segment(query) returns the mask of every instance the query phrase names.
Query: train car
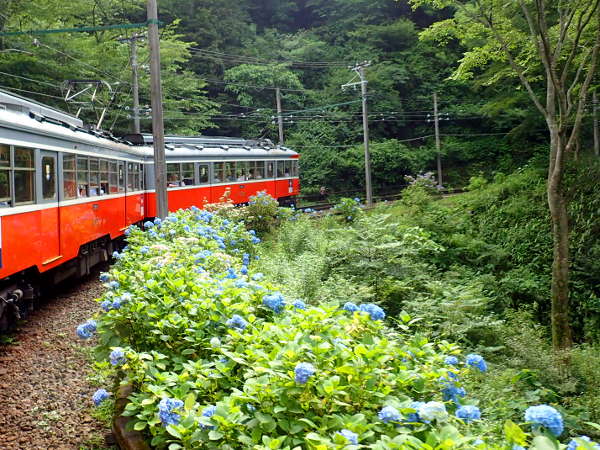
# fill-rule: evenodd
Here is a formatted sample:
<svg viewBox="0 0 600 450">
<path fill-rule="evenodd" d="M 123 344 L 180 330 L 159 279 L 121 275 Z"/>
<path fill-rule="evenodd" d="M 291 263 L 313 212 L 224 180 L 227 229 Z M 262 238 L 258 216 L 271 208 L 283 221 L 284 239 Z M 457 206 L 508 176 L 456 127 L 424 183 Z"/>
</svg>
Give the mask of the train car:
<svg viewBox="0 0 600 450">
<path fill-rule="evenodd" d="M 127 227 L 155 217 L 154 173 L 152 138 L 138 136 L 138 145 L 86 127 L 79 119 L 61 111 L 0 90 L 0 331 L 10 329 L 28 309 L 32 309 L 40 292 L 40 286 L 53 285 L 67 278 L 85 276 L 99 262 L 108 261 Z M 246 203 L 251 195 L 263 189 L 284 204 L 290 204 L 299 192 L 297 161 L 298 154 L 288 149 L 274 147 L 268 140 L 250 141 L 236 138 L 168 137 L 166 149 L 169 211 L 217 201 L 227 192 L 234 203 Z"/>
<path fill-rule="evenodd" d="M 192 137 L 183 137 L 167 136 L 165 140 L 166 146 L 168 206 L 170 210 L 188 208 L 194 205 L 200 207 L 207 203 L 214 203 L 225 197 L 237 204 L 248 203 L 249 197 L 263 190 L 279 201 L 281 205 L 294 204 L 300 188 L 298 174 L 298 154 L 290 149 L 283 147 L 276 147 L 268 140 L 247 140 L 236 138 Z M 154 166 L 150 165 L 146 173 L 148 215 L 155 216 Z M 145 142 L 151 145 L 153 136 L 144 136 Z"/>
</svg>

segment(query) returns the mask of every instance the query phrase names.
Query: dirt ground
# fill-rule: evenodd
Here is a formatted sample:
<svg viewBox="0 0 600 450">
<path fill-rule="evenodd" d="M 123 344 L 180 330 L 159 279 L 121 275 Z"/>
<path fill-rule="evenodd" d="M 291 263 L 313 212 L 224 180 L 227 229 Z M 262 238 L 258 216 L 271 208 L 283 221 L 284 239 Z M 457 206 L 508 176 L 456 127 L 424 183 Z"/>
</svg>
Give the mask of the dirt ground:
<svg viewBox="0 0 600 450">
<path fill-rule="evenodd" d="M 75 335 L 76 326 L 89 318 L 98 308 L 98 304 L 93 300 L 101 294 L 101 286 L 96 274 L 89 279 L 72 284 L 49 297 L 37 310 L 30 314 L 15 334 L 2 337 L 4 343 L 0 344 L 0 450 L 67 449 L 111 449 L 111 430 L 91 416 L 91 412 L 94 407 L 91 398 L 97 387 L 92 385 L 87 377 L 91 372 L 89 361 L 81 347 L 90 346 Z"/>
</svg>

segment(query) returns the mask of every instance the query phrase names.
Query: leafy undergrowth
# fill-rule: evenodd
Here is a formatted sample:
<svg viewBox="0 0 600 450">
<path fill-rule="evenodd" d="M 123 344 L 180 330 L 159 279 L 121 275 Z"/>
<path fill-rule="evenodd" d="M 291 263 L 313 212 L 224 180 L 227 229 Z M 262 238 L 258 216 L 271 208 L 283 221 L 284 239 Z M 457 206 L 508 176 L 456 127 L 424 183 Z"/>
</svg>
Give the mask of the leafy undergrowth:
<svg viewBox="0 0 600 450">
<path fill-rule="evenodd" d="M 110 365 L 125 382 L 136 387 L 125 413 L 133 418 L 134 429 L 143 431 L 155 448 L 284 449 L 368 448 L 377 449 L 404 448 L 424 449 L 485 448 L 510 448 L 514 445 L 530 445 L 534 448 L 557 448 L 556 434 L 562 433 L 562 417 L 551 407 L 529 410 L 528 421 L 537 424 L 529 434 L 512 422 L 486 417 L 486 411 L 494 405 L 477 402 L 476 392 L 467 394 L 462 386 L 485 384 L 487 365 L 479 355 L 462 356 L 458 347 L 443 340 L 431 341 L 411 331 L 412 318 L 403 314 L 394 328 L 386 326 L 384 310 L 372 303 L 341 303 L 334 298 L 317 303 L 281 294 L 275 278 L 257 272 L 255 255 L 260 239 L 240 222 L 195 208 L 170 215 L 166 220 L 145 223 L 146 232 L 132 226 L 128 231 L 128 245 L 110 272 L 101 276 L 107 289 L 100 302 L 106 313 L 78 327 L 78 334 L 86 339 L 96 333 L 99 364 Z M 414 249 L 405 254 L 434 250 L 418 229 L 405 230 L 403 245 Z M 100 389 L 93 400 L 100 405 L 110 394 Z M 294 226 L 304 226 L 306 219 L 297 219 Z"/>
</svg>

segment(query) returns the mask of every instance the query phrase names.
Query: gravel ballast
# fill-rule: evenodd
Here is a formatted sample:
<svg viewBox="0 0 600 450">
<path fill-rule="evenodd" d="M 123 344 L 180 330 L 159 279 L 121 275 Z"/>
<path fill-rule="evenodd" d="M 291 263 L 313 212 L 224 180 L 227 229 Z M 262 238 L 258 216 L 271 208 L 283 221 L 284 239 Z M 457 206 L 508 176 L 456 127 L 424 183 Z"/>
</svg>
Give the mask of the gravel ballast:
<svg viewBox="0 0 600 450">
<path fill-rule="evenodd" d="M 98 308 L 98 304 L 93 300 L 101 295 L 102 287 L 95 274 L 93 279 L 72 283 L 71 287 L 63 289 L 41 305 L 38 310 L 29 315 L 26 321 L 12 337 L 13 343 L 0 345 L 0 450 L 25 449 L 105 449 L 113 447 L 104 443 L 111 430 L 91 416 L 93 405 L 91 398 L 96 389 L 87 379 L 91 371 L 88 361 L 80 347 L 92 345 L 78 338 L 75 333 L 76 326 L 89 318 Z"/>
</svg>

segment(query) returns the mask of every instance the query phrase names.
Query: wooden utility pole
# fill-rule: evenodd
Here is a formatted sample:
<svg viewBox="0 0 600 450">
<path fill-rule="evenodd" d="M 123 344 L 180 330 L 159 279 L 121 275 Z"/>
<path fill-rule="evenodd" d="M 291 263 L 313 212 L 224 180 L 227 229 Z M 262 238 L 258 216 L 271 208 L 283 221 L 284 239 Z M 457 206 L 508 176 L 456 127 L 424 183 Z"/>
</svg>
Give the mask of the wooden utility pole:
<svg viewBox="0 0 600 450">
<path fill-rule="evenodd" d="M 593 93 L 593 118 L 594 140 L 594 152 L 595 156 L 600 157 L 600 132 L 599 128 L 598 109 L 598 98 L 595 90 Z"/>
<path fill-rule="evenodd" d="M 158 23 L 157 0 L 148 0 L 147 6 L 148 28 L 148 38 L 150 50 L 151 99 L 154 154 L 155 184 L 156 204 L 157 216 L 164 219 L 168 213 L 168 205 L 166 183 L 166 169 L 164 135 L 163 111 L 160 66 L 160 49 L 158 29 Z"/>
<path fill-rule="evenodd" d="M 369 66 L 371 63 L 366 61 L 350 68 L 360 77 L 360 82 L 352 82 L 342 85 L 342 89 L 349 87 L 356 87 L 359 83 L 361 86 L 362 104 L 363 124 L 364 151 L 365 167 L 366 206 L 370 207 L 373 205 L 373 201 L 371 177 L 371 164 L 369 150 L 369 139 L 368 116 L 367 91 L 367 82 L 364 71 L 364 68 Z"/>
<path fill-rule="evenodd" d="M 280 88 L 276 88 L 276 100 L 278 117 L 279 139 L 279 145 L 283 145 L 284 143 L 283 124 L 282 112 L 281 99 L 281 95 Z"/>
<path fill-rule="evenodd" d="M 440 188 L 443 186 L 442 181 L 442 175 L 441 152 L 440 148 L 441 146 L 440 141 L 439 128 L 438 101 L 437 97 L 437 93 L 433 93 L 434 109 L 434 114 L 435 134 L 437 157 L 437 165 L 438 185 Z"/>
<path fill-rule="evenodd" d="M 362 106 L 363 120 L 364 155 L 365 161 L 366 200 L 367 207 L 371 207 L 373 203 L 372 195 L 371 172 L 371 165 L 369 149 L 369 138 L 368 115 L 367 92 L 367 81 L 364 72 L 364 68 L 370 64 L 366 64 L 366 63 L 359 66 L 358 71 L 361 81 Z"/>
</svg>

